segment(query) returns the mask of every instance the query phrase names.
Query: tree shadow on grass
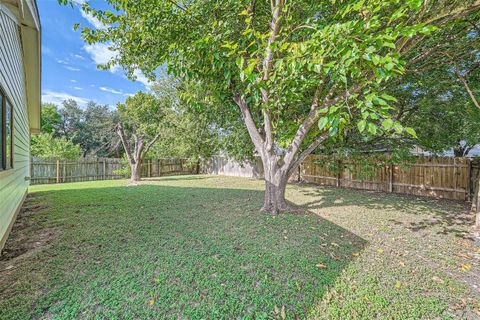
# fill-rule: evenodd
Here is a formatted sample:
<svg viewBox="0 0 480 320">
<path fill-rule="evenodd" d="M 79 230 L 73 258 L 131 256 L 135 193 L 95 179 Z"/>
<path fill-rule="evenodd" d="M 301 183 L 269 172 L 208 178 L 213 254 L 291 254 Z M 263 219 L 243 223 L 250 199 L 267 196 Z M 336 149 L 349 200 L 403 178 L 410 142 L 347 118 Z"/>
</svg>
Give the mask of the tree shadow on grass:
<svg viewBox="0 0 480 320">
<path fill-rule="evenodd" d="M 473 240 L 474 238 L 472 229 L 474 224 L 474 215 L 470 213 L 468 203 L 457 201 L 442 199 L 436 199 L 424 197 L 400 194 L 389 194 L 380 192 L 352 189 L 327 187 L 323 187 L 307 184 L 316 187 L 315 189 L 301 190 L 304 195 L 319 197 L 321 199 L 307 203 L 302 205 L 311 210 L 325 208 L 348 206 L 356 206 L 379 210 L 395 211 L 423 218 L 412 221 L 405 221 L 397 219 L 390 219 L 389 221 L 397 225 L 402 225 L 412 231 L 433 231 L 437 234 L 448 235 L 453 235 L 459 238 Z"/>
<path fill-rule="evenodd" d="M 141 185 L 134 187 L 120 187 L 61 190 L 38 192 L 33 200 L 46 204 L 48 209 L 31 218 L 33 224 L 40 221 L 34 233 L 44 228 L 56 227 L 63 233 L 51 246 L 25 259 L 20 266 L 2 278 L 0 289 L 0 318 L 12 319 L 70 317 L 182 318 L 200 319 L 248 317 L 255 318 L 279 317 L 283 306 L 287 318 L 304 318 L 312 307 L 326 292 L 343 270 L 367 244 L 365 240 L 329 221 L 312 214 L 302 215 L 285 214 L 275 217 L 258 212 L 264 194 L 260 191 L 239 189 L 216 189 L 170 186 Z M 16 283 L 7 291 L 6 283 Z"/>
</svg>

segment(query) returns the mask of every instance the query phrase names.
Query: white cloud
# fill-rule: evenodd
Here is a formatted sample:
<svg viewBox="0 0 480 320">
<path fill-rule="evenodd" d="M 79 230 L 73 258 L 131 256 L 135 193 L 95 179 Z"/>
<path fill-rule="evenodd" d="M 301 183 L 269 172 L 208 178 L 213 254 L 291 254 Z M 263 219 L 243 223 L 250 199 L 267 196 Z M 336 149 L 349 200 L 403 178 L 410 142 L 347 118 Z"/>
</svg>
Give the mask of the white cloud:
<svg viewBox="0 0 480 320">
<path fill-rule="evenodd" d="M 106 29 L 107 27 L 99 20 L 90 13 L 86 12 L 82 9 L 80 9 L 81 14 L 83 18 L 84 18 L 93 26 L 97 29 Z"/>
<path fill-rule="evenodd" d="M 69 66 L 65 66 L 65 68 L 71 71 L 77 72 L 81 70 L 78 68 L 73 67 Z"/>
<path fill-rule="evenodd" d="M 84 98 L 68 94 L 69 93 L 46 90 L 42 92 L 42 103 L 53 103 L 59 105 L 65 100 L 71 99 L 76 101 L 80 106 L 84 106 L 90 101 Z"/>
<path fill-rule="evenodd" d="M 76 90 L 83 90 L 83 88 L 81 87 L 72 87 Z"/>
<path fill-rule="evenodd" d="M 123 94 L 123 92 L 121 91 L 116 90 L 111 88 L 105 87 L 99 87 L 99 89 L 103 91 L 112 93 L 117 94 Z"/>
<path fill-rule="evenodd" d="M 73 55 L 73 56 L 78 59 L 82 60 L 86 60 L 85 59 L 82 55 L 76 54 Z"/>
<path fill-rule="evenodd" d="M 88 53 L 93 61 L 98 65 L 104 65 L 117 56 L 117 53 L 114 51 L 109 49 L 109 45 L 105 43 L 97 43 L 93 44 L 84 46 L 84 50 Z M 113 73 L 119 69 L 119 66 L 115 65 L 110 68 L 110 71 Z"/>
<path fill-rule="evenodd" d="M 68 62 L 66 60 L 62 60 L 57 58 L 56 61 L 57 63 L 61 64 L 68 65 Z"/>
<path fill-rule="evenodd" d="M 135 95 L 132 93 L 124 93 L 123 95 L 126 97 L 132 97 Z"/>
<path fill-rule="evenodd" d="M 77 83 L 77 80 L 71 79 L 70 78 L 70 82 L 75 83 Z"/>
<path fill-rule="evenodd" d="M 137 81 L 143 84 L 146 88 L 146 89 L 150 90 L 151 85 L 153 85 L 153 81 L 152 83 L 140 70 L 136 69 L 133 73 L 133 74 L 136 78 L 136 82 Z"/>
</svg>

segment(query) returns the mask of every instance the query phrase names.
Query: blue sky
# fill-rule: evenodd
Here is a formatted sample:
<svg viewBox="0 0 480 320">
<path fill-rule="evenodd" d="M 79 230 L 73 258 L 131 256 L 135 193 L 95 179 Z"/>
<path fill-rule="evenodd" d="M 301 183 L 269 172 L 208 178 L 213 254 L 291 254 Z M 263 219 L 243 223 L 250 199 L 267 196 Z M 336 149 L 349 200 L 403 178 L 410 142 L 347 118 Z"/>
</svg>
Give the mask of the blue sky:
<svg viewBox="0 0 480 320">
<path fill-rule="evenodd" d="M 87 26 L 101 28 L 101 24 L 96 19 L 82 11 L 80 5 L 68 6 L 60 6 L 56 0 L 37 0 L 42 28 L 42 102 L 52 102 L 58 104 L 65 99 L 75 99 L 82 107 L 90 100 L 103 104 L 109 104 L 113 109 L 117 102 L 124 101 L 127 96 L 135 93 L 140 90 L 144 91 L 148 90 L 149 82 L 142 74 L 138 73 L 137 81 L 128 80 L 120 67 L 115 67 L 108 70 L 101 70 L 97 68 L 97 64 L 105 63 L 114 53 L 109 50 L 107 45 L 103 44 L 88 45 L 84 43 L 80 35 L 80 29 L 73 31 L 73 25 L 79 22 L 81 26 Z M 90 1 L 97 7 L 102 5 L 102 1 Z"/>
</svg>

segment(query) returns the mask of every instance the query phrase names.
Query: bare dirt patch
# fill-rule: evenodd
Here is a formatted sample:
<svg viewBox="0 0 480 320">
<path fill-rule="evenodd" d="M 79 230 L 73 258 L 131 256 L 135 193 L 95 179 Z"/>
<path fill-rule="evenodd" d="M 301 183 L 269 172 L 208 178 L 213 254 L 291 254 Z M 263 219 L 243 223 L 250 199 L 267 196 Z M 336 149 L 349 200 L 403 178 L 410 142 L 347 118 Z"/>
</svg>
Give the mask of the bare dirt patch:
<svg viewBox="0 0 480 320">
<path fill-rule="evenodd" d="M 29 195 L 22 208 L 19 214 L 0 257 L 0 272 L 10 270 L 16 268 L 22 260 L 35 254 L 49 246 L 52 241 L 57 238 L 59 231 L 54 228 L 42 228 L 40 223 L 46 219 L 43 217 L 36 217 L 35 215 L 49 208 L 48 206 L 37 202 L 33 197 Z"/>
</svg>

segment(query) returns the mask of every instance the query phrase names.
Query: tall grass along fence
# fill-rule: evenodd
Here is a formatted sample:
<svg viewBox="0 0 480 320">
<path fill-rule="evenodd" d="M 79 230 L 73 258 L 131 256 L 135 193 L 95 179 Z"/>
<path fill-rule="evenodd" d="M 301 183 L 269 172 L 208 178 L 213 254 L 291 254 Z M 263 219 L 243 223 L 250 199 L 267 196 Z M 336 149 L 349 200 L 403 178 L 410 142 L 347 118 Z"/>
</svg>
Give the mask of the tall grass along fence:
<svg viewBox="0 0 480 320">
<path fill-rule="evenodd" d="M 340 161 L 332 166 L 328 158 L 324 156 L 311 155 L 300 165 L 300 176 L 303 181 L 322 185 L 397 193 L 467 201 L 471 200 L 476 179 L 473 174 L 477 161 L 466 158 L 438 157 L 416 157 L 412 163 L 398 164 L 383 164 L 376 166 L 369 166 L 369 174 L 365 174 L 363 168 L 364 164 L 350 161 Z"/>
<path fill-rule="evenodd" d="M 99 180 L 122 179 L 126 175 L 116 172 L 126 164 L 121 159 L 113 158 L 78 159 L 73 161 L 65 160 L 48 160 L 33 158 L 31 162 L 31 184 L 45 184 Z M 144 160 L 141 171 L 142 177 L 154 177 L 170 175 L 195 173 L 197 168 L 188 164 L 186 159 L 156 159 L 154 160 Z"/>
</svg>

